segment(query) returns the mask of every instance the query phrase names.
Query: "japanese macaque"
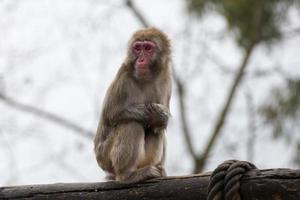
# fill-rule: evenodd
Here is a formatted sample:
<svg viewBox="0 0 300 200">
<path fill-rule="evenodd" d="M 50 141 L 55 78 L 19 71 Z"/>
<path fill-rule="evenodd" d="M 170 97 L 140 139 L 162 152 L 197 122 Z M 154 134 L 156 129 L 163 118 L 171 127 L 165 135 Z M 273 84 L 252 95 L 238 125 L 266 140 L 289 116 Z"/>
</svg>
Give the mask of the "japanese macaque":
<svg viewBox="0 0 300 200">
<path fill-rule="evenodd" d="M 166 149 L 166 143 L 165 134 L 170 114 L 169 109 L 169 103 L 171 94 L 170 43 L 166 35 L 156 28 L 148 28 L 137 31 L 129 42 L 127 56 L 124 62 L 121 66 L 114 80 L 108 89 L 103 104 L 103 108 L 94 143 L 94 148 L 98 164 L 107 174 L 106 180 L 114 180 L 126 183 L 134 183 L 157 177 L 167 176 L 164 168 Z"/>
</svg>

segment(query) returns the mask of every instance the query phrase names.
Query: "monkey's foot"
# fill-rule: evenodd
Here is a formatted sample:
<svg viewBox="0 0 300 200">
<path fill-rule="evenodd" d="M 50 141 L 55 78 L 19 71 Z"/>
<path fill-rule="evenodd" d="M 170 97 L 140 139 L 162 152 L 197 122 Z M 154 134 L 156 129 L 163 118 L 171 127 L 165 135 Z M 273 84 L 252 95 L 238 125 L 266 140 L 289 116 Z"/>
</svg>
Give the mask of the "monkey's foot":
<svg viewBox="0 0 300 200">
<path fill-rule="evenodd" d="M 148 179 L 162 177 L 163 175 L 163 173 L 160 167 L 156 166 L 150 166 L 149 168 L 149 172 Z"/>
</svg>

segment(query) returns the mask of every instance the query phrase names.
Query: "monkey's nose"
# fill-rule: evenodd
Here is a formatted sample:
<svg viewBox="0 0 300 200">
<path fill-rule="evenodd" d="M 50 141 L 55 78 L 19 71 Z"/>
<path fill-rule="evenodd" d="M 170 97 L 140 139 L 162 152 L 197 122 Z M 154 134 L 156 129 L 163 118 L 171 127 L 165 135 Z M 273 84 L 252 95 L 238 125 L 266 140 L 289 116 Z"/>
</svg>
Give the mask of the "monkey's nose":
<svg viewBox="0 0 300 200">
<path fill-rule="evenodd" d="M 138 63 L 141 64 L 146 64 L 147 62 L 147 61 L 144 57 L 140 57 L 138 60 Z"/>
</svg>

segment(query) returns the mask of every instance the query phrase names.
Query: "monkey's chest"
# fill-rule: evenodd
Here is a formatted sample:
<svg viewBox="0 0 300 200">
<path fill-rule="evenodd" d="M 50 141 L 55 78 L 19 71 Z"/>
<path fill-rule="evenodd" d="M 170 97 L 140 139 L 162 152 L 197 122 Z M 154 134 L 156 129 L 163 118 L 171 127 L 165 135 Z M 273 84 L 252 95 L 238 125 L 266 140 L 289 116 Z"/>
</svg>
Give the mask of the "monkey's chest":
<svg viewBox="0 0 300 200">
<path fill-rule="evenodd" d="M 162 96 L 161 91 L 159 88 L 153 87 L 148 87 L 150 88 L 144 87 L 146 88 L 139 88 L 134 91 L 133 90 L 133 95 L 130 97 L 128 98 L 132 98 L 133 102 L 140 103 L 162 103 Z"/>
</svg>

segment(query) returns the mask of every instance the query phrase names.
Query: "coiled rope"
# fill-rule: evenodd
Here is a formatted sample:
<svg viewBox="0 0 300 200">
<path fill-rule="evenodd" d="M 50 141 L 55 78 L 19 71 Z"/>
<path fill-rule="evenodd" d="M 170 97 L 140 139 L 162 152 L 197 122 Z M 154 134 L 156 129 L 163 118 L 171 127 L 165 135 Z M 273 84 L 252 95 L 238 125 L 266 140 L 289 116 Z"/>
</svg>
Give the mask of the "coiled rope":
<svg viewBox="0 0 300 200">
<path fill-rule="evenodd" d="M 210 180 L 208 188 L 208 193 L 207 200 L 241 200 L 240 191 L 239 193 L 240 185 L 240 180 L 243 175 L 248 171 L 255 169 L 257 169 L 255 165 L 249 162 L 245 161 L 231 160 L 227 160 L 218 166 L 213 172 L 210 178 Z"/>
</svg>

